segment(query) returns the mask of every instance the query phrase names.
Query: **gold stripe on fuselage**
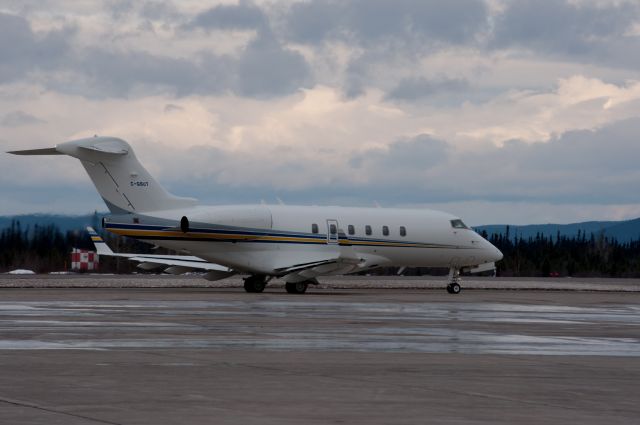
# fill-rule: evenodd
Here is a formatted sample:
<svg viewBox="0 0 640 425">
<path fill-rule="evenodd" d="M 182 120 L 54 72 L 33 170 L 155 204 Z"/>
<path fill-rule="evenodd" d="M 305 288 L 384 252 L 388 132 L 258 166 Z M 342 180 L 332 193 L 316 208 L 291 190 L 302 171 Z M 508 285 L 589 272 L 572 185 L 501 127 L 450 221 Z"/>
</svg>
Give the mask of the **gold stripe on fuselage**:
<svg viewBox="0 0 640 425">
<path fill-rule="evenodd" d="M 326 244 L 327 240 L 323 238 L 312 237 L 290 236 L 254 235 L 207 233 L 199 233 L 174 231 L 166 230 L 165 231 L 128 229 L 107 229 L 118 235 L 144 239 L 145 237 L 162 238 L 187 239 L 217 240 L 232 241 L 275 242 Z M 411 242 L 389 241 L 378 241 L 370 240 L 366 241 L 345 239 L 340 239 L 338 244 L 343 245 L 376 246 L 387 247 L 443 248 L 452 248 L 444 246 Z"/>
</svg>

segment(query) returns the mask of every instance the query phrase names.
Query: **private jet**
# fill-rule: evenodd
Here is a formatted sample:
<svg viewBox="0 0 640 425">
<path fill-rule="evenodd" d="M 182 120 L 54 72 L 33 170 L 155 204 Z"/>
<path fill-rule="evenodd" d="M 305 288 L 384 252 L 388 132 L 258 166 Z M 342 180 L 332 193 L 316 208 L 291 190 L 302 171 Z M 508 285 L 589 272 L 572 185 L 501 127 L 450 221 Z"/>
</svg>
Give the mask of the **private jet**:
<svg viewBox="0 0 640 425">
<path fill-rule="evenodd" d="M 167 273 L 180 274 L 192 271 L 201 271 L 207 280 L 220 280 L 236 274 L 248 275 L 244 280 L 245 292 L 260 293 L 272 279 L 283 279 L 287 293 L 304 294 L 309 285 L 318 285 L 318 277 L 366 272 L 383 267 L 445 267 L 449 269 L 447 291 L 452 294 L 461 293 L 460 272 L 478 273 L 495 269 L 495 263 L 504 257 L 498 249 L 466 225 L 459 217 L 443 212 L 423 209 L 363 208 L 328 206 L 250 205 L 203 206 L 194 199 L 175 196 L 166 191 L 138 161 L 131 146 L 121 138 L 97 136 L 59 144 L 52 148 L 11 151 L 15 155 L 67 155 L 80 160 L 110 212 L 102 221 L 103 228 L 114 234 L 133 238 L 178 252 L 185 255 L 158 255 L 113 252 L 94 229 L 87 228 L 99 255 L 124 257 L 139 263 L 138 267 L 145 270 L 162 269 Z"/>
</svg>

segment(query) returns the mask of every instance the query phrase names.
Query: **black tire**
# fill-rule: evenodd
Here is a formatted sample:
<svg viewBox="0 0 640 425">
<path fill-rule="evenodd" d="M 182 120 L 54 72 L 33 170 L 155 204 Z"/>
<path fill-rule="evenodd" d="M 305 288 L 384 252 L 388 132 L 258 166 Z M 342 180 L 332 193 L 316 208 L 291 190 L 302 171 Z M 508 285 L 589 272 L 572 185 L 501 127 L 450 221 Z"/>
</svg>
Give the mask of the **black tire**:
<svg viewBox="0 0 640 425">
<path fill-rule="evenodd" d="M 449 285 L 451 289 L 451 292 L 449 293 L 455 294 L 459 294 L 461 291 L 461 286 L 457 283 L 453 283 Z"/>
<path fill-rule="evenodd" d="M 453 293 L 451 288 L 451 284 L 448 284 L 446 287 L 446 291 L 450 294 L 452 294 Z"/>
<path fill-rule="evenodd" d="M 286 283 L 285 286 L 287 292 L 293 294 L 304 294 L 306 291 L 308 287 L 308 283 L 306 282 L 299 282 L 295 283 Z"/>
<path fill-rule="evenodd" d="M 244 280 L 244 288 L 247 293 L 260 293 L 264 291 L 266 284 L 264 279 L 260 277 L 256 276 L 250 276 Z"/>
<path fill-rule="evenodd" d="M 252 293 L 254 292 L 253 287 L 253 283 L 250 278 L 246 278 L 244 282 L 244 288 L 247 293 Z"/>
</svg>

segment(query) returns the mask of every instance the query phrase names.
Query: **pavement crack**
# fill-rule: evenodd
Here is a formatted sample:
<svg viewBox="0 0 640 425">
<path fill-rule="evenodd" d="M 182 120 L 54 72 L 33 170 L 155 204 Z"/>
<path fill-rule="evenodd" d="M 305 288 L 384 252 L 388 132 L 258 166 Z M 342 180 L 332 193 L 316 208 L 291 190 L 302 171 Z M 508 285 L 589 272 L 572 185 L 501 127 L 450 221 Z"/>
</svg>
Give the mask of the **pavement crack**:
<svg viewBox="0 0 640 425">
<path fill-rule="evenodd" d="M 47 407 L 24 401 L 0 397 L 0 403 L 10 404 L 16 406 L 29 408 L 46 412 L 63 415 L 80 419 L 88 420 L 96 423 L 112 425 L 123 425 L 122 423 L 109 421 L 105 420 L 84 415 L 67 412 Z"/>
</svg>

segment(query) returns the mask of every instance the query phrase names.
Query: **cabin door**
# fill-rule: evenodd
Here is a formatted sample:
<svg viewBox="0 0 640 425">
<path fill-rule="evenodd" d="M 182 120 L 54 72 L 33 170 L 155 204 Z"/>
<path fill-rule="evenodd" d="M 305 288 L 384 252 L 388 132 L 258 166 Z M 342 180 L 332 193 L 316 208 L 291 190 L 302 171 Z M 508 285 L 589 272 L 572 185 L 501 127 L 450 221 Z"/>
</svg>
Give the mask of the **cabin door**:
<svg viewBox="0 0 640 425">
<path fill-rule="evenodd" d="M 327 221 L 327 243 L 330 244 L 338 244 L 339 242 L 338 229 L 338 224 L 337 220 L 330 219 L 328 220 Z"/>
</svg>

